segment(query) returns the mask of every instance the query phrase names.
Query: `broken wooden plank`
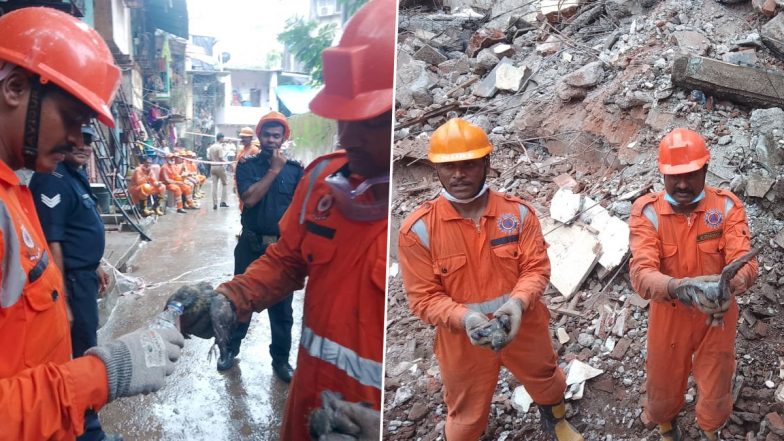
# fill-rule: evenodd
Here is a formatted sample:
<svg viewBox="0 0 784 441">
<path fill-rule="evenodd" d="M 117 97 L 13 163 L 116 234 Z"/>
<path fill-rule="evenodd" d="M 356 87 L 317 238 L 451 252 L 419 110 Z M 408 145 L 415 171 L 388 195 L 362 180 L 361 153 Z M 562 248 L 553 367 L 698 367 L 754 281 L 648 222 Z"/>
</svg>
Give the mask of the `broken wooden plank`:
<svg viewBox="0 0 784 441">
<path fill-rule="evenodd" d="M 778 72 L 751 67 L 734 65 L 721 61 L 699 56 L 684 55 L 674 61 L 672 69 L 672 79 L 674 84 L 689 89 L 697 89 L 702 91 L 706 94 L 755 107 L 784 107 L 784 95 L 780 92 L 784 90 L 784 75 Z"/>
</svg>

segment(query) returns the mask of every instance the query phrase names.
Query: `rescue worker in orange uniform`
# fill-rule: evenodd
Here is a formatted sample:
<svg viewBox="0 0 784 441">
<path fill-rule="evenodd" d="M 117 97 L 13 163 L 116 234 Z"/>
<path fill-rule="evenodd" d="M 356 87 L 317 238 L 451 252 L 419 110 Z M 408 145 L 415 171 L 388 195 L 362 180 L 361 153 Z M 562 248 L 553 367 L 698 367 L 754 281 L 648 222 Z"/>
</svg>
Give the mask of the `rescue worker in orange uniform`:
<svg viewBox="0 0 784 441">
<path fill-rule="evenodd" d="M 163 386 L 165 377 L 171 374 L 185 340 L 176 329 L 158 330 L 141 329 L 86 351 L 86 355 L 72 360 L 63 276 L 53 261 L 39 222 L 31 193 L 19 180 L 14 171 L 24 167 L 41 172 L 52 172 L 67 151 L 82 142 L 81 127 L 93 117 L 113 128 L 114 122 L 109 106 L 120 83 L 120 70 L 114 64 L 112 54 L 98 33 L 73 17 L 51 8 L 26 7 L 5 14 L 0 19 L 4 37 L 0 41 L 0 213 L 0 305 L 0 441 L 73 440 L 84 431 L 86 409 L 98 410 L 106 403 L 117 398 L 155 391 Z"/>
<path fill-rule="evenodd" d="M 141 202 L 142 212 L 143 216 L 149 216 L 155 213 L 160 216 L 165 214 L 166 186 L 157 179 L 154 175 L 151 167 L 152 163 L 152 158 L 146 155 L 140 164 L 133 173 L 129 185 L 129 189 L 131 197 L 134 203 Z M 152 207 L 148 207 L 148 198 L 153 196 L 154 200 Z"/>
<path fill-rule="evenodd" d="M 177 160 L 175 154 L 166 154 L 166 162 L 161 168 L 160 177 L 160 181 L 164 183 L 169 191 L 173 193 L 176 203 L 177 213 L 186 213 L 184 208 L 193 209 L 197 208 L 192 198 L 192 186 L 184 180 L 180 174 L 180 164 L 177 164 Z M 185 203 L 183 205 L 183 199 L 185 199 Z"/>
<path fill-rule="evenodd" d="M 200 174 L 196 162 L 196 155 L 193 151 L 187 150 L 182 153 L 183 163 L 182 176 L 187 180 L 193 184 L 194 190 L 194 196 L 198 195 L 198 199 L 204 196 L 201 190 L 203 184 L 206 180 L 205 176 Z"/>
<path fill-rule="evenodd" d="M 738 309 L 734 296 L 746 291 L 755 281 L 759 268 L 755 259 L 744 266 L 731 282 L 733 298 L 720 310 L 704 309 L 698 301 L 692 308 L 677 299 L 676 290 L 685 283 L 721 273 L 723 267 L 750 250 L 750 232 L 742 202 L 730 191 L 704 186 L 710 154 L 701 135 L 688 129 L 677 128 L 664 137 L 659 146 L 659 170 L 664 176 L 665 190 L 640 197 L 633 205 L 630 221 L 630 245 L 632 253 L 630 272 L 633 288 L 644 298 L 651 300 L 648 331 L 647 356 L 647 398 L 645 410 L 650 420 L 658 424 L 662 440 L 673 441 L 684 439 L 674 420 L 682 408 L 689 375 L 694 375 L 698 390 L 696 417 L 704 440 L 719 440 L 718 431 L 730 416 L 732 409 L 732 381 L 735 369 L 735 343 Z M 724 326 L 711 326 L 708 317 L 716 313 L 724 315 Z"/>
<path fill-rule="evenodd" d="M 311 112 L 337 121 L 341 150 L 318 158 L 308 166 L 289 207 L 280 222 L 280 239 L 268 247 L 264 255 L 250 264 L 246 272 L 217 287 L 217 308 L 242 321 L 276 303 L 308 281 L 304 297 L 303 322 L 296 369 L 289 389 L 281 437 L 285 441 L 309 439 L 308 416 L 321 405 L 321 392 L 329 390 L 340 393 L 352 411 L 349 416 L 358 427 L 351 435 L 359 439 L 380 439 L 380 416 L 385 302 L 389 177 L 396 25 L 396 0 L 371 0 L 358 11 L 345 26 L 339 45 L 323 51 L 324 87 L 310 103 Z M 369 403 L 374 411 L 368 413 L 361 402 Z M 213 323 L 214 329 L 222 329 L 222 324 Z"/>
<path fill-rule="evenodd" d="M 550 313 L 540 298 L 549 281 L 550 265 L 540 225 L 533 207 L 521 199 L 489 189 L 486 180 L 492 146 L 483 129 L 456 117 L 435 130 L 430 141 L 429 160 L 434 163 L 443 189 L 439 197 L 418 207 L 403 223 L 400 230 L 399 255 L 404 285 L 412 312 L 427 323 L 437 327 L 435 350 L 444 384 L 444 400 L 448 408 L 445 436 L 448 441 L 476 441 L 487 427 L 492 396 L 496 388 L 500 367 L 504 366 L 521 382 L 539 407 L 545 429 L 559 440 L 582 441 L 582 437 L 565 418 L 564 392 L 566 387 L 564 374 L 558 367 L 548 329 Z M 491 350 L 489 338 L 478 338 L 473 332 L 487 325 L 491 317 L 503 317 L 510 322 L 503 348 L 495 352 Z"/>
<path fill-rule="evenodd" d="M 240 162 L 244 156 L 250 156 L 258 154 L 260 150 L 258 142 L 255 146 L 254 143 L 254 132 L 253 128 L 249 127 L 243 127 L 240 132 L 239 136 L 242 147 L 237 153 L 235 160 L 236 162 Z"/>
</svg>

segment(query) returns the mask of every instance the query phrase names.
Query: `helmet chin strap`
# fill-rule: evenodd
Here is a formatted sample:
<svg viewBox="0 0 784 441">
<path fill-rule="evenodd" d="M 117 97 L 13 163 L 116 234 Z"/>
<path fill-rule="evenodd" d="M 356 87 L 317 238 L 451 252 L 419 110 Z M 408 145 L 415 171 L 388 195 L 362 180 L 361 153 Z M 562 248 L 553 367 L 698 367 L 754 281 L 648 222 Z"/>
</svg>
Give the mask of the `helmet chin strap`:
<svg viewBox="0 0 784 441">
<path fill-rule="evenodd" d="M 38 153 L 38 141 L 40 129 L 41 109 L 41 103 L 43 95 L 42 86 L 37 75 L 30 78 L 31 87 L 24 129 L 24 136 L 23 157 L 25 169 L 35 170 Z"/>
</svg>

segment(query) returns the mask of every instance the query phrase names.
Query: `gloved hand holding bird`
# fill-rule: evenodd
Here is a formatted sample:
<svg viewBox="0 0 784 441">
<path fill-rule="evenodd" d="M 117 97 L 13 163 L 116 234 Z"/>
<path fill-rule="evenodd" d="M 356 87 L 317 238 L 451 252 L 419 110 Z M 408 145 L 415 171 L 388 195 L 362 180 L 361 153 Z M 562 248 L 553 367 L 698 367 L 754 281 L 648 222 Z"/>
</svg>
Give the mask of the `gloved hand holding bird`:
<svg viewBox="0 0 784 441">
<path fill-rule="evenodd" d="M 738 289 L 733 284 L 733 280 L 740 269 L 760 252 L 761 248 L 757 247 L 726 266 L 719 275 L 711 275 L 680 279 L 675 279 L 674 293 L 678 300 L 688 306 L 693 306 L 708 315 L 708 323 L 712 326 L 719 326 L 723 324 L 723 318 L 730 306 L 734 293 Z"/>
</svg>

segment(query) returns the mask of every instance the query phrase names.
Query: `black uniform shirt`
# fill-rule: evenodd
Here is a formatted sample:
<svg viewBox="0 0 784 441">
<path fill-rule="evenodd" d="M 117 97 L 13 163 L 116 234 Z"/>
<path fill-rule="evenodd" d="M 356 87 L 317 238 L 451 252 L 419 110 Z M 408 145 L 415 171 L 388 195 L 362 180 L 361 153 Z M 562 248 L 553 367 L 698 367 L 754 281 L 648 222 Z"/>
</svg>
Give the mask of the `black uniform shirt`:
<svg viewBox="0 0 784 441">
<path fill-rule="evenodd" d="M 53 173 L 34 173 L 29 185 L 32 192 L 43 231 L 48 242 L 61 242 L 65 270 L 96 269 L 104 253 L 105 243 L 104 225 L 97 210 L 96 201 L 84 172 L 61 162 Z"/>
<path fill-rule="evenodd" d="M 291 202 L 297 185 L 304 173 L 302 165 L 295 161 L 288 160 L 271 185 L 263 198 L 252 207 L 245 204 L 241 215 L 241 222 L 244 229 L 248 229 L 258 234 L 280 236 L 278 224 Z M 236 171 L 237 189 L 240 196 L 254 184 L 262 179 L 267 173 L 270 166 L 271 152 L 262 150 L 259 154 L 245 158 L 237 167 Z"/>
</svg>

